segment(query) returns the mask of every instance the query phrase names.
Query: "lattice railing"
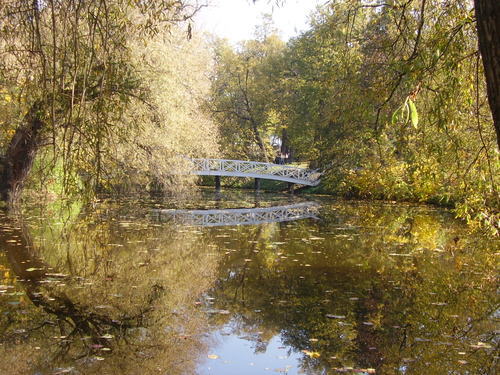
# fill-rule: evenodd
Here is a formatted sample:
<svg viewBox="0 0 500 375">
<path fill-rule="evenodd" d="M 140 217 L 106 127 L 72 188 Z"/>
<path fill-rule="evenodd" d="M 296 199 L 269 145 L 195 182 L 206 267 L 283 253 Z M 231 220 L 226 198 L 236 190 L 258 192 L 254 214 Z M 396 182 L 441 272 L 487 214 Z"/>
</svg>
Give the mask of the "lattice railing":
<svg viewBox="0 0 500 375">
<path fill-rule="evenodd" d="M 176 224 L 199 226 L 214 226 L 237 225 L 251 225 L 274 222 L 279 222 L 296 220 L 308 218 L 316 218 L 319 206 L 313 202 L 305 202 L 297 204 L 264 208 L 240 209 L 206 210 L 174 210 L 162 209 L 154 210 L 154 217 L 161 221 L 170 221 Z"/>
<path fill-rule="evenodd" d="M 315 185 L 319 182 L 320 174 L 317 170 L 313 170 L 291 166 L 260 162 L 235 160 L 215 159 L 190 159 L 193 163 L 193 172 L 199 174 L 213 172 L 219 172 L 229 174 L 242 175 L 246 174 L 251 176 L 258 175 L 264 178 L 271 176 L 286 179 L 291 179 L 305 182 L 309 185 Z"/>
</svg>

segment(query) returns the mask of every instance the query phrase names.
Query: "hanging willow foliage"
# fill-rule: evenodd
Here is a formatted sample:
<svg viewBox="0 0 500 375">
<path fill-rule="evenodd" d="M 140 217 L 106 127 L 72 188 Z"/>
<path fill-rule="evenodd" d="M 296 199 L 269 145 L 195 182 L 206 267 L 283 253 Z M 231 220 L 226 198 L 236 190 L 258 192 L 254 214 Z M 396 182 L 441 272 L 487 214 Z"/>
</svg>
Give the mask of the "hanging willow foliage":
<svg viewBox="0 0 500 375">
<path fill-rule="evenodd" d="M 56 168 L 61 170 L 62 186 L 65 191 L 80 186 L 83 178 L 92 189 L 101 189 L 109 178 L 105 163 L 107 155 L 123 140 L 143 125 L 138 122 L 124 120 L 131 106 L 141 103 L 154 107 L 160 105 L 150 98 L 152 90 L 141 71 L 134 50 L 141 42 L 145 45 L 182 22 L 189 20 L 200 7 L 197 3 L 171 0 L 150 1 L 100 0 L 67 0 L 33 1 L 7 0 L 0 3 L 0 18 L 2 22 L 0 33 L 1 70 L 0 77 L 0 105 L 6 109 L 1 118 L 2 128 L 0 151 L 3 155 L 0 184 L 1 198 L 13 201 L 18 198 L 40 150 L 44 151 L 44 157 L 39 166 L 44 172 Z"/>
</svg>

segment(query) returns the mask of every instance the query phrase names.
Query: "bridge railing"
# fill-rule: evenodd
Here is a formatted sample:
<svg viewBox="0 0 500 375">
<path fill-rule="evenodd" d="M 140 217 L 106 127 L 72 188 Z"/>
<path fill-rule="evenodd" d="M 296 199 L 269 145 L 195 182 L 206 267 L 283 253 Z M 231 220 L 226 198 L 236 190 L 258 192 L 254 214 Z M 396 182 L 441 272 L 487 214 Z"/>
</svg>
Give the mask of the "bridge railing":
<svg viewBox="0 0 500 375">
<path fill-rule="evenodd" d="M 220 172 L 240 174 L 247 174 L 267 176 L 273 176 L 305 181 L 313 185 L 317 184 L 319 181 L 320 173 L 316 170 L 309 169 L 291 166 L 260 162 L 220 159 L 190 159 L 193 163 L 193 172 Z"/>
</svg>

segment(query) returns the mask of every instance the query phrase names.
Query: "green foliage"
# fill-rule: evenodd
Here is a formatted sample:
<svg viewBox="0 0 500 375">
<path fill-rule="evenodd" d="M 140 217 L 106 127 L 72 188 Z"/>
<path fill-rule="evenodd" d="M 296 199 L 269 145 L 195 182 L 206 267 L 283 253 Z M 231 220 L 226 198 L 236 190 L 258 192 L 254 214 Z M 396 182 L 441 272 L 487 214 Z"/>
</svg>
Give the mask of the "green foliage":
<svg viewBox="0 0 500 375">
<path fill-rule="evenodd" d="M 192 155 L 196 149 L 201 155 L 216 149 L 216 132 L 209 119 L 201 110 L 201 98 L 209 88 L 208 79 L 203 77 L 200 68 L 206 73 L 210 55 L 199 40 L 188 43 L 181 30 L 197 8 L 188 1 L 163 0 L 151 2 L 111 0 L 32 2 L 14 0 L 0 3 L 0 17 L 3 21 L 0 33 L 0 51 L 3 57 L 0 66 L 0 155 L 5 153 L 9 146 L 14 144 L 14 134 L 29 123 L 27 116 L 35 107 L 40 108 L 35 115 L 41 129 L 32 149 L 24 152 L 31 155 L 50 147 L 50 157 L 42 155 L 44 174 L 31 175 L 32 183 L 37 183 L 50 174 L 59 181 L 64 194 L 75 192 L 75 176 L 82 176 L 87 191 L 109 189 L 126 174 L 134 184 L 143 186 L 153 183 L 165 187 L 176 178 L 166 179 L 165 174 L 168 165 L 180 165 L 174 159 L 174 154 Z M 185 68 L 186 60 L 193 62 L 191 76 Z M 13 175 L 29 175 L 30 170 L 14 171 Z M 27 155 L 16 155 L 17 159 L 27 159 Z M 149 155 L 148 162 L 144 162 L 145 154 Z M 184 180 L 177 177 L 177 185 Z M 160 135 L 153 139 L 155 132 Z"/>
<path fill-rule="evenodd" d="M 471 222 L 487 223 L 495 233 L 498 229 L 500 163 L 480 58 L 477 49 L 477 38 L 471 1 L 463 0 L 444 3 L 438 0 L 393 1 L 368 5 L 360 0 L 332 0 L 316 12 L 311 23 L 311 29 L 289 42 L 281 56 L 280 69 L 270 81 L 279 86 L 263 95 L 286 128 L 289 140 L 297 158 L 324 170 L 323 191 L 366 198 L 409 200 L 455 206 L 457 215 Z M 270 64 L 262 59 L 261 65 Z"/>
<path fill-rule="evenodd" d="M 275 158 L 270 140 L 274 136 L 281 133 L 282 122 L 279 114 L 277 102 L 279 82 L 281 54 L 284 47 L 283 42 L 275 35 L 265 33 L 260 39 L 247 41 L 234 49 L 224 40 L 218 41 L 215 47 L 216 61 L 216 71 L 213 78 L 211 99 L 209 105 L 215 119 L 220 126 L 221 140 L 222 147 L 226 156 L 242 159 L 269 161 Z"/>
</svg>

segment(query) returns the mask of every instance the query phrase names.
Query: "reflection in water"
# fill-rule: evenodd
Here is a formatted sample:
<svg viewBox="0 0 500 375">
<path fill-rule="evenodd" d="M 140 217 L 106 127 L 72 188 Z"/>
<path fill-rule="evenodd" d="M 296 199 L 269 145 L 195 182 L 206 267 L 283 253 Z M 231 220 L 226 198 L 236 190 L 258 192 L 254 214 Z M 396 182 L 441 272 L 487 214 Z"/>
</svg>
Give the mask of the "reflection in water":
<svg viewBox="0 0 500 375">
<path fill-rule="evenodd" d="M 258 358 L 269 355 L 267 347 L 279 338 L 286 353 L 281 355 L 291 367 L 286 374 L 338 372 L 378 373 L 441 374 L 445 373 L 494 374 L 497 362 L 496 352 L 498 343 L 495 314 L 499 306 L 496 292 L 495 251 L 499 247 L 497 242 L 467 235 L 448 214 L 413 207 L 405 207 L 347 204 L 323 204 L 322 222 L 302 222 L 284 227 L 266 226 L 255 228 L 240 227 L 230 238 L 218 237 L 219 248 L 227 250 L 227 256 L 219 268 L 219 277 L 212 294 L 215 310 L 230 311 L 231 315 L 213 314 L 211 322 L 217 334 L 226 333 L 215 350 L 221 352 L 221 360 L 227 360 L 246 351 L 231 341 L 233 336 L 244 337 L 251 343 Z M 249 375 L 252 359 L 242 364 Z M 302 354 L 300 361 L 287 357 L 294 353 Z M 216 374 L 203 367 L 198 370 L 203 374 Z M 218 373 L 232 374 L 236 368 L 229 369 Z M 275 369 L 282 368 L 277 360 Z"/>
<path fill-rule="evenodd" d="M 336 202 L 321 197 L 320 220 L 303 220 L 242 226 L 182 227 L 148 219 L 150 211 L 169 202 L 130 201 L 97 203 L 89 212 L 77 206 L 65 211 L 40 212 L 32 208 L 22 221 L 0 215 L 0 374 L 258 374 L 272 372 L 291 374 L 361 373 L 392 374 L 495 374 L 497 365 L 498 324 L 497 268 L 498 242 L 469 234 L 448 213 L 420 207 Z M 265 194 L 258 203 L 261 207 L 293 205 L 286 197 L 267 200 Z M 222 199 L 206 206 L 236 207 L 242 204 Z"/>
<path fill-rule="evenodd" d="M 0 299 L 0 340 L 0 374 L 47 374 L 60 373 L 111 374 L 155 374 L 161 371 L 172 374 L 184 374 L 194 371 L 198 353 L 203 353 L 206 349 L 200 338 L 206 323 L 206 315 L 195 305 L 198 298 L 210 285 L 213 280 L 216 259 L 200 237 L 171 231 L 168 227 L 152 226 L 143 220 L 125 217 L 111 206 L 103 205 L 96 213 L 77 220 L 71 225 L 65 227 L 44 217 L 30 221 L 27 225 L 2 218 L 0 240 L 5 251 L 0 259 L 1 294 Z"/>
<path fill-rule="evenodd" d="M 247 225 L 253 225 L 277 222 L 282 222 L 298 220 L 308 218 L 317 218 L 317 213 L 320 206 L 314 202 L 303 202 L 297 204 L 259 208 L 255 208 L 237 209 L 233 208 L 227 209 L 193 210 L 157 209 L 153 210 L 153 217 L 160 221 L 171 221 L 176 224 L 200 226 L 224 226 Z"/>
</svg>

